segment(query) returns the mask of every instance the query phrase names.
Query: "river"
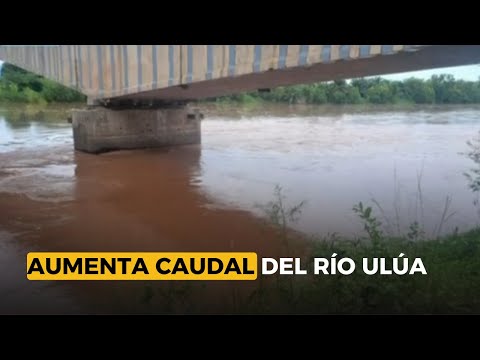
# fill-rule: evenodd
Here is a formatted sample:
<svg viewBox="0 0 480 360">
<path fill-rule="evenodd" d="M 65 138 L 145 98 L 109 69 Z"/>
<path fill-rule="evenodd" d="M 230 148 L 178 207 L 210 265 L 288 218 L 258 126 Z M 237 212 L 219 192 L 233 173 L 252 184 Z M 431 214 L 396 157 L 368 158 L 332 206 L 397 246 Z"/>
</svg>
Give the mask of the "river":
<svg viewBox="0 0 480 360">
<path fill-rule="evenodd" d="M 417 220 L 428 237 L 466 230 L 478 225 L 479 219 L 464 172 L 474 165 L 464 154 L 468 149 L 466 142 L 476 137 L 480 128 L 480 107 L 415 107 L 408 109 L 380 108 L 292 106 L 280 105 L 251 108 L 205 105 L 201 145 L 149 150 L 121 151 L 95 155 L 74 152 L 71 127 L 64 109 L 43 110 L 0 109 L 0 300 L 0 313 L 35 313 L 108 312 L 116 292 L 125 290 L 119 286 L 100 299 L 82 295 L 103 292 L 102 284 L 83 283 L 76 286 L 62 283 L 30 282 L 25 279 L 25 253 L 32 251 L 255 251 L 261 254 L 278 254 L 279 246 L 265 223 L 265 205 L 274 200 L 274 188 L 280 186 L 286 208 L 304 201 L 301 215 L 289 225 L 301 233 L 321 238 L 333 233 L 349 238 L 363 235 L 363 226 L 351 207 L 360 201 L 373 207 L 374 214 L 384 224 L 384 231 L 392 235 L 406 234 L 410 224 Z M 116 296 L 119 311 L 136 312 L 130 303 L 123 304 Z"/>
</svg>

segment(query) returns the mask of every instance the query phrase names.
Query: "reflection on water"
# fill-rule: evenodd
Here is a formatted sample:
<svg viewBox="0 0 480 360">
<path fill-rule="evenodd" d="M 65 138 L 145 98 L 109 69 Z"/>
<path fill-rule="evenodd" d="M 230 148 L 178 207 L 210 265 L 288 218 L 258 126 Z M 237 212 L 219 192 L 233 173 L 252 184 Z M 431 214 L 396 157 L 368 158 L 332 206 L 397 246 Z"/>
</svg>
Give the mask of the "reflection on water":
<svg viewBox="0 0 480 360">
<path fill-rule="evenodd" d="M 280 247 L 256 215 L 261 215 L 256 205 L 272 200 L 275 185 L 281 185 L 290 205 L 307 200 L 300 221 L 292 226 L 299 230 L 311 234 L 339 233 L 348 236 L 361 233 L 362 227 L 352 211 L 353 205 L 360 201 L 372 204 L 371 199 L 378 201 L 383 210 L 378 216 L 394 232 L 406 229 L 412 221 L 418 220 L 430 234 L 437 232 L 447 195 L 453 199 L 448 212 L 456 212 L 442 228 L 444 234 L 456 228 L 464 230 L 476 225 L 478 220 L 463 172 L 473 165 L 461 152 L 467 151 L 466 142 L 479 131 L 479 108 L 415 108 L 409 111 L 385 110 L 363 112 L 352 109 L 277 106 L 273 109 L 245 112 L 229 109 L 206 109 L 207 116 L 202 125 L 202 145 L 151 150 L 125 151 L 96 155 L 73 152 L 71 129 L 64 115 L 49 121 L 26 116 L 16 118 L 0 111 L 0 233 L 3 255 L 0 259 L 0 266 L 5 266 L 9 253 L 25 253 L 35 248 L 53 251 L 255 251 L 261 256 L 277 254 Z M 108 290 L 98 284 L 80 284 L 97 294 Z M 52 291 L 68 291 L 55 284 Z M 124 291 L 111 285 L 110 291 Z M 11 311 L 6 305 L 0 312 Z M 222 305 L 213 301 L 212 308 Z M 136 282 L 131 287 L 142 286 Z"/>
</svg>

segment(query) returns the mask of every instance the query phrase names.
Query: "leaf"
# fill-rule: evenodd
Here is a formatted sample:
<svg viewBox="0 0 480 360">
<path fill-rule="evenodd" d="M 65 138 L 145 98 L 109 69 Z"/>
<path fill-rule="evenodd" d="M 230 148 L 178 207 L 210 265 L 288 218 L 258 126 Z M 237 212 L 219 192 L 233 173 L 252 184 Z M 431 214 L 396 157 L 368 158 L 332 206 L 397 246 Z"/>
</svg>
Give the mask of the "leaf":
<svg viewBox="0 0 480 360">
<path fill-rule="evenodd" d="M 373 208 L 369 207 L 365 210 L 365 216 L 366 218 L 370 218 L 371 213 L 372 209 Z"/>
</svg>

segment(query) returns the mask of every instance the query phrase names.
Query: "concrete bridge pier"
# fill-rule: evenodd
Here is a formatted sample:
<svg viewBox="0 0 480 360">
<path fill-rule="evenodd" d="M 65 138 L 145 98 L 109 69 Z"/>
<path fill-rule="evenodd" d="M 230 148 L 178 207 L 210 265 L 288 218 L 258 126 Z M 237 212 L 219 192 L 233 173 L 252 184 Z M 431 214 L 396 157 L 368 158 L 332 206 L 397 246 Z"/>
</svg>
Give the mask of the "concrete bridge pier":
<svg viewBox="0 0 480 360">
<path fill-rule="evenodd" d="M 89 153 L 99 153 L 114 150 L 148 148 L 192 144 L 199 144 L 201 140 L 201 120 L 204 116 L 197 110 L 184 105 L 155 108 L 143 108 L 139 107 L 131 108 L 109 108 L 97 105 L 84 109 L 72 111 L 72 120 L 74 147 L 77 150 Z"/>
</svg>

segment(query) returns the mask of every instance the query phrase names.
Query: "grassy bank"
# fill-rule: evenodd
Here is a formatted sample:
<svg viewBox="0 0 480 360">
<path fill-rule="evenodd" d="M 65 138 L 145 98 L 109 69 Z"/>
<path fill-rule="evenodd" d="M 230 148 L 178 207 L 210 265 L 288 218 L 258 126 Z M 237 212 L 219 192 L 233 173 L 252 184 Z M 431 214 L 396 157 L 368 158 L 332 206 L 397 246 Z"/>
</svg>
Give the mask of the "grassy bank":
<svg viewBox="0 0 480 360">
<path fill-rule="evenodd" d="M 225 309 L 225 313 L 246 314 L 446 314 L 480 314 L 480 228 L 461 234 L 456 234 L 433 240 L 411 241 L 407 239 L 382 238 L 376 245 L 367 240 L 351 240 L 334 238 L 311 241 L 307 255 L 301 257 L 302 268 L 308 271 L 308 275 L 260 275 L 255 284 L 255 289 L 246 296 L 235 295 L 235 288 L 225 297 L 236 298 Z M 209 297 L 209 284 L 205 282 L 184 282 L 179 281 L 147 286 L 142 298 L 146 311 L 154 313 L 202 313 L 202 300 Z M 392 269 L 392 260 L 402 254 L 409 259 L 409 270 L 415 258 L 421 258 L 428 274 L 383 275 L 379 274 L 367 275 L 361 270 L 362 258 L 386 258 L 387 268 Z M 335 274 L 325 275 L 313 275 L 313 261 L 315 257 L 331 259 L 332 254 L 337 254 L 337 263 L 343 258 L 350 258 L 355 261 L 358 269 L 350 275 Z M 292 252 L 282 256 L 293 257 Z M 234 286 L 241 289 L 243 283 Z"/>
<path fill-rule="evenodd" d="M 386 236 L 382 231 L 380 222 L 375 218 L 372 208 L 357 203 L 354 209 L 365 228 L 365 233 L 354 239 L 341 238 L 335 235 L 307 239 L 303 236 L 288 230 L 288 222 L 297 220 L 301 212 L 301 204 L 285 209 L 280 197 L 266 206 L 268 225 L 276 229 L 283 246 L 281 257 L 301 258 L 301 269 L 307 270 L 307 275 L 261 275 L 259 269 L 259 276 L 251 290 L 239 295 L 246 284 L 232 284 L 231 294 L 224 294 L 230 301 L 223 312 L 239 314 L 431 314 L 480 314 L 480 229 L 473 229 L 464 233 L 457 233 L 433 239 L 424 239 L 420 227 L 415 222 L 406 235 L 397 237 Z M 203 301 L 211 296 L 208 282 L 184 282 L 178 281 L 146 287 L 141 299 L 150 313 L 202 313 Z M 331 262 L 334 253 L 337 265 L 344 258 L 353 259 L 357 269 L 350 275 L 340 274 L 338 269 L 334 275 L 329 267 L 329 274 L 314 274 L 314 258 L 326 258 Z M 367 275 L 363 270 L 362 263 L 364 258 L 369 259 L 370 270 L 373 258 L 384 258 L 387 270 L 399 269 L 403 272 L 400 276 L 395 270 L 389 275 L 381 274 Z M 427 274 L 417 272 L 410 274 L 416 258 L 420 258 Z M 397 267 L 392 266 L 394 259 L 400 260 Z M 408 259 L 408 263 L 403 263 L 404 259 Z"/>
<path fill-rule="evenodd" d="M 352 313 L 356 314 L 381 313 L 405 314 L 410 313 L 445 313 L 449 314 L 466 313 L 480 313 L 480 229 L 475 229 L 462 234 L 455 234 L 438 239 L 415 241 L 405 238 L 380 238 L 375 243 L 367 239 L 350 240 L 333 238 L 314 241 L 310 245 L 310 254 L 303 259 L 310 275 L 302 276 L 279 276 L 267 285 L 262 283 L 251 297 L 238 308 L 238 312 L 267 313 Z M 428 274 L 383 275 L 379 274 L 367 275 L 361 269 L 362 259 L 386 258 L 387 269 L 392 270 L 392 261 L 403 253 L 411 268 L 414 258 L 421 258 Z M 337 254 L 337 263 L 343 258 L 351 258 L 357 265 L 357 270 L 350 275 L 313 275 L 313 258 L 331 258 L 332 254 Z"/>
<path fill-rule="evenodd" d="M 360 202 L 352 208 L 364 228 L 364 233 L 353 239 L 344 239 L 335 235 L 307 240 L 307 250 L 302 257 L 303 263 L 307 264 L 308 275 L 302 276 L 275 275 L 275 281 L 266 283 L 261 280 L 257 289 L 248 300 L 237 309 L 241 312 L 268 313 L 352 313 L 356 314 L 385 313 L 403 314 L 410 313 L 446 313 L 450 314 L 465 313 L 480 313 L 480 229 L 476 228 L 463 233 L 456 231 L 453 234 L 427 239 L 422 225 L 415 220 L 403 234 L 396 236 L 386 235 L 383 224 L 377 217 L 373 208 Z M 284 207 L 285 199 L 277 187 L 274 200 L 266 206 L 266 214 L 270 221 L 279 231 L 284 243 L 284 257 L 295 256 L 291 249 L 297 235 L 290 236 L 287 230 L 289 223 L 296 221 L 301 213 L 301 204 L 288 208 Z M 328 275 L 322 274 L 314 275 L 313 266 L 315 258 L 327 258 L 331 265 L 333 253 L 337 264 L 344 258 L 352 259 L 357 266 L 355 271 L 348 276 L 340 273 L 332 274 L 331 267 Z M 386 268 L 391 274 L 376 273 L 370 276 L 363 268 L 363 259 L 369 259 L 369 270 L 374 258 L 385 259 Z M 419 272 L 410 273 L 416 258 L 421 259 L 426 274 Z M 475 147 L 470 154 L 478 152 Z"/>
</svg>

